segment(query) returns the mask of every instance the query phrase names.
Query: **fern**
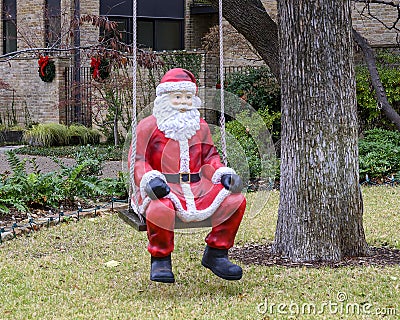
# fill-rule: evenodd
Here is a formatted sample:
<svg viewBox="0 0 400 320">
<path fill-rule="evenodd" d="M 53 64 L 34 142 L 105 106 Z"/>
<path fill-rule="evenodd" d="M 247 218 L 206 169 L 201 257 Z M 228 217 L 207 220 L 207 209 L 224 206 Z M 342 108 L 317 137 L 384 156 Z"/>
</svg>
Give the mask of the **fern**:
<svg viewBox="0 0 400 320">
<path fill-rule="evenodd" d="M 25 172 L 25 164 L 27 160 L 25 159 L 21 161 L 14 152 L 10 151 L 8 151 L 7 153 L 6 151 L 7 161 L 12 170 L 15 174 L 24 174 Z"/>
<path fill-rule="evenodd" d="M 122 179 L 116 180 L 109 179 L 103 182 L 99 177 L 102 161 L 97 158 L 93 153 L 85 158 L 82 153 L 77 164 L 71 167 L 65 165 L 58 159 L 53 160 L 62 168 L 57 172 L 41 173 L 35 159 L 24 159 L 20 160 L 14 152 L 8 152 L 7 159 L 12 172 L 0 174 L 0 212 L 9 214 L 11 208 L 24 212 L 29 212 L 30 208 L 34 206 L 43 206 L 58 207 L 61 202 L 69 201 L 73 201 L 75 197 L 82 198 L 92 198 L 94 197 L 115 194 L 124 194 L 124 184 Z M 31 163 L 33 168 L 30 173 L 26 173 L 26 162 Z"/>
<path fill-rule="evenodd" d="M 10 210 L 9 209 L 5 204 L 1 203 L 3 200 L 4 199 L 0 200 L 0 211 L 1 213 L 5 213 L 5 214 L 9 213 Z"/>
</svg>

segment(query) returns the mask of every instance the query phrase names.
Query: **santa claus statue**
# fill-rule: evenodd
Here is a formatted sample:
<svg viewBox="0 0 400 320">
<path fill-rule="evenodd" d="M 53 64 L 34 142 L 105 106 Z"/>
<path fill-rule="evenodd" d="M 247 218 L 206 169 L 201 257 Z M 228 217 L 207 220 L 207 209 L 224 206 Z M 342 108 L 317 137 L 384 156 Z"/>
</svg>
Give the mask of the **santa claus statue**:
<svg viewBox="0 0 400 320">
<path fill-rule="evenodd" d="M 193 74 L 185 69 L 176 68 L 167 72 L 156 89 L 156 96 L 152 115 L 140 121 L 137 128 L 137 141 L 135 150 L 134 173 L 137 195 L 138 211 L 146 218 L 148 242 L 148 250 L 151 255 L 151 267 L 150 280 L 172 284 L 175 280 L 171 262 L 171 253 L 174 249 L 174 226 L 177 218 L 184 222 L 199 221 L 206 219 L 211 219 L 211 230 L 205 239 L 206 245 L 201 264 L 221 278 L 228 280 L 239 280 L 242 276 L 242 268 L 228 260 L 228 250 L 232 246 L 246 207 L 246 201 L 241 192 L 243 187 L 241 179 L 234 170 L 223 165 L 211 136 L 209 126 L 200 116 L 199 109 L 201 101 L 197 94 L 196 80 Z"/>
</svg>

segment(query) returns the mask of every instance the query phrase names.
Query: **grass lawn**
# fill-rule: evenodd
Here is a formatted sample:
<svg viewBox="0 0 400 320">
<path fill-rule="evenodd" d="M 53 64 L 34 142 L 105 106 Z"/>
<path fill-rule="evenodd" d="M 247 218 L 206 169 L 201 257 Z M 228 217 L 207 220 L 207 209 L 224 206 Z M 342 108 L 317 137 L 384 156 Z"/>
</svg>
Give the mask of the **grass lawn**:
<svg viewBox="0 0 400 320">
<path fill-rule="evenodd" d="M 0 246 L 0 319 L 340 319 L 400 319 L 400 265 L 383 267 L 303 268 L 270 267 L 242 265 L 244 272 L 243 280 L 230 282 L 218 278 L 200 264 L 206 230 L 189 233 L 177 232 L 173 263 L 176 283 L 171 285 L 151 282 L 149 278 L 150 257 L 146 249 L 147 240 L 146 234 L 137 232 L 121 221 L 116 214 L 93 219 L 83 219 L 78 223 L 70 222 L 4 243 Z M 363 189 L 365 205 L 364 225 L 368 242 L 375 246 L 387 246 L 400 249 L 400 188 L 377 187 Z M 273 240 L 279 193 L 271 192 L 269 200 L 264 210 L 251 219 L 247 217 L 243 222 L 236 238 L 238 245 L 249 243 L 269 243 Z"/>
</svg>

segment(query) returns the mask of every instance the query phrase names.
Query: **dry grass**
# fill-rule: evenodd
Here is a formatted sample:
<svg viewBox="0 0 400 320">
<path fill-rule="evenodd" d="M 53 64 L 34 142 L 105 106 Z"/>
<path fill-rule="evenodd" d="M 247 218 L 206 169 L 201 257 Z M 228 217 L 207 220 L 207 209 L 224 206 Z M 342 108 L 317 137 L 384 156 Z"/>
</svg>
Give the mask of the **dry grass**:
<svg viewBox="0 0 400 320">
<path fill-rule="evenodd" d="M 400 313 L 400 266 L 384 267 L 350 267 L 333 269 L 325 268 L 316 269 L 250 266 L 244 266 L 244 278 L 236 282 L 227 282 L 216 277 L 200 264 L 206 231 L 176 235 L 176 247 L 173 256 L 173 266 L 177 282 L 172 285 L 150 282 L 149 277 L 149 266 L 150 258 L 146 248 L 147 241 L 145 233 L 138 233 L 125 224 L 115 214 L 99 218 L 82 220 L 78 223 L 63 224 L 34 234 L 4 243 L 0 247 L 0 279 L 1 319 L 275 319 L 335 319 L 339 318 L 360 319 L 397 319 Z M 365 208 L 365 228 L 368 242 L 376 246 L 385 245 L 400 248 L 400 237 L 397 229 L 400 224 L 400 188 L 365 188 L 364 192 Z M 268 243 L 273 239 L 279 193 L 272 192 L 264 210 L 251 219 L 247 218 L 242 224 L 237 237 L 237 243 Z M 113 266 L 106 266 L 108 261 L 117 261 Z"/>
</svg>

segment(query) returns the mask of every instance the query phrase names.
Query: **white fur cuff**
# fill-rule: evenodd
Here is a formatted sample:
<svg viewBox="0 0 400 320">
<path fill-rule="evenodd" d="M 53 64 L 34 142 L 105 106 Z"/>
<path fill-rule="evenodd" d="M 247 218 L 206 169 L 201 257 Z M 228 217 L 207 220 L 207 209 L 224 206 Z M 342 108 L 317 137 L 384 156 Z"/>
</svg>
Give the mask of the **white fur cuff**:
<svg viewBox="0 0 400 320">
<path fill-rule="evenodd" d="M 213 184 L 217 184 L 220 183 L 222 175 L 229 174 L 236 174 L 235 170 L 231 169 L 233 168 L 226 167 L 222 167 L 218 169 L 217 169 L 213 175 L 212 179 L 211 180 Z"/>
<path fill-rule="evenodd" d="M 168 82 L 160 83 L 156 88 L 156 94 L 157 96 L 161 96 L 162 94 L 177 91 L 188 91 L 194 93 L 192 94 L 196 94 L 197 87 L 195 83 L 190 81 L 181 81 L 177 82 Z"/>
<path fill-rule="evenodd" d="M 160 172 L 156 170 L 152 170 L 150 171 L 145 173 L 142 178 L 140 182 L 140 191 L 142 199 L 144 199 L 146 195 L 146 193 L 144 190 L 148 182 L 153 179 L 157 177 L 161 179 L 165 182 L 167 182 L 165 176 Z"/>
</svg>

